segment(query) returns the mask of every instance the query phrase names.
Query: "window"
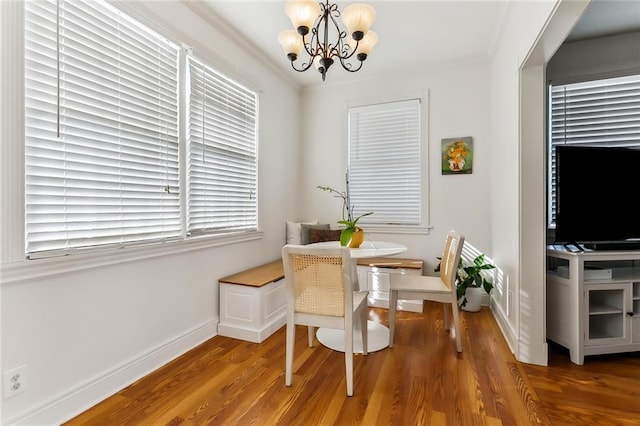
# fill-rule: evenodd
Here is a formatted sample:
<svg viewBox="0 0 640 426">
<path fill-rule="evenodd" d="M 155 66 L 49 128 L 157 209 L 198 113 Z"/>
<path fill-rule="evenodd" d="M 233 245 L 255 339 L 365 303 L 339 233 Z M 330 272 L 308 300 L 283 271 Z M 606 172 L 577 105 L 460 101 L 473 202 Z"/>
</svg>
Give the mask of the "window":
<svg viewBox="0 0 640 426">
<path fill-rule="evenodd" d="M 257 95 L 214 71 L 204 63 L 191 57 L 184 61 L 187 51 L 139 23 L 106 2 L 73 0 L 25 2 L 25 114 L 26 250 L 29 258 L 89 249 L 182 239 L 195 234 L 245 231 L 257 229 L 256 175 L 257 115 Z M 186 90 L 179 88 L 183 73 L 189 79 Z M 186 97 L 189 92 L 188 107 L 180 108 L 180 96 Z M 179 63 L 191 64 L 191 73 Z M 189 127 L 184 133 L 180 128 L 183 122 Z M 178 142 L 180 134 L 186 134 L 186 140 Z M 179 149 L 179 143 L 186 143 L 185 150 Z M 186 120 L 178 120 L 185 113 Z"/>
<path fill-rule="evenodd" d="M 257 229 L 257 155 L 256 150 L 257 128 L 257 98 L 256 94 L 226 79 L 194 58 L 189 58 L 189 66 L 191 86 L 189 100 L 189 165 L 188 178 L 189 184 L 188 229 L 189 233 Z"/>
<path fill-rule="evenodd" d="M 640 147 L 640 75 L 629 76 L 558 85 L 549 84 L 549 115 L 548 137 L 549 143 L 548 162 L 549 166 L 548 205 L 548 222 L 550 228 L 555 228 L 556 197 L 555 190 L 555 146 L 563 144 Z"/>
<path fill-rule="evenodd" d="M 349 189 L 355 217 L 372 210 L 374 215 L 364 217 L 361 222 L 370 224 L 416 226 L 423 225 L 424 219 L 422 213 L 422 188 L 423 176 L 421 170 L 422 159 L 421 148 L 421 103 L 419 99 L 407 100 L 349 108 L 348 114 L 349 162 Z"/>
</svg>

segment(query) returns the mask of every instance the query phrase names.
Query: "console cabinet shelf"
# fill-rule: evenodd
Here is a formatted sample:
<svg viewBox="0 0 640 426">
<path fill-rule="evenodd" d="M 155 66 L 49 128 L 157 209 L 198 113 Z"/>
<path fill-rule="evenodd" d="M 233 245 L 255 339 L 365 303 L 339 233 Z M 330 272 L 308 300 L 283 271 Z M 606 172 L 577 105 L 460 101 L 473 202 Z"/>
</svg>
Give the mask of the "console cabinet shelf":
<svg viewBox="0 0 640 426">
<path fill-rule="evenodd" d="M 582 366 L 585 356 L 600 354 L 640 351 L 640 251 L 595 251 L 573 252 L 555 246 L 547 249 L 546 316 L 546 326 L 547 338 L 569 349 L 571 361 Z"/>
</svg>

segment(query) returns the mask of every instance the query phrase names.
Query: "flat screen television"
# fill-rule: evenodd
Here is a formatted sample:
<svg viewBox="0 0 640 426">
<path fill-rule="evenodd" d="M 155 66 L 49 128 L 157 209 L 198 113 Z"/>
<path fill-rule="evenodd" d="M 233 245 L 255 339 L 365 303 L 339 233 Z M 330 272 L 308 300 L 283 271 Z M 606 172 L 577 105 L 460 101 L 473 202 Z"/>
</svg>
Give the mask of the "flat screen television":
<svg viewBox="0 0 640 426">
<path fill-rule="evenodd" d="M 556 244 L 579 244 L 586 248 L 597 250 L 625 249 L 632 250 L 640 249 L 640 209 L 638 205 L 640 198 L 640 149 L 617 147 L 603 147 L 560 145 L 556 147 L 556 223 L 555 236 Z"/>
</svg>

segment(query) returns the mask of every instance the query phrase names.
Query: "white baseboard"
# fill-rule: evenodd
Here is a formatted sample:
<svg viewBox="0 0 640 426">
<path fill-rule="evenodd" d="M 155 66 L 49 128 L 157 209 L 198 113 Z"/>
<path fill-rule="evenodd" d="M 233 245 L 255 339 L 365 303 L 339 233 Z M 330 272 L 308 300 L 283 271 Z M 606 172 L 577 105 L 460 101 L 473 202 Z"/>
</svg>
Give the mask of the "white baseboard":
<svg viewBox="0 0 640 426">
<path fill-rule="evenodd" d="M 536 348 L 535 342 L 526 341 L 522 341 L 515 329 L 513 329 L 508 320 L 503 309 L 497 304 L 492 299 L 491 308 L 494 317 L 511 351 L 514 355 L 517 361 L 524 363 L 544 366 L 548 366 L 548 344 L 545 342 L 540 342 L 540 346 Z"/>
<path fill-rule="evenodd" d="M 58 425 L 69 420 L 124 388 L 209 339 L 217 335 L 218 319 L 207 323 L 171 341 L 152 349 L 133 360 L 113 369 L 86 383 L 68 391 L 61 395 L 41 405 L 6 420 L 6 425 Z"/>
<path fill-rule="evenodd" d="M 512 354 L 516 355 L 516 351 L 518 339 L 515 330 L 511 326 L 505 313 L 499 305 L 493 301 L 490 305 L 493 315 L 507 343 Z"/>
</svg>

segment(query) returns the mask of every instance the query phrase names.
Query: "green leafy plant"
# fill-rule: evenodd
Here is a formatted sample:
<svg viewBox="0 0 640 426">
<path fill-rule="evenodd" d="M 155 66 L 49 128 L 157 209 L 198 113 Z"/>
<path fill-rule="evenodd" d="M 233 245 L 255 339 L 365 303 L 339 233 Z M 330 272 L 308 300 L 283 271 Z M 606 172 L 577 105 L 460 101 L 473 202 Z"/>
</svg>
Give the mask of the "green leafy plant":
<svg viewBox="0 0 640 426">
<path fill-rule="evenodd" d="M 352 213 L 353 207 L 350 202 L 350 197 L 348 191 L 348 184 L 347 187 L 347 191 L 339 191 L 328 186 L 317 186 L 317 188 L 327 192 L 333 193 L 335 197 L 342 199 L 343 206 L 342 207 L 342 220 L 336 222 L 345 226 L 341 233 L 340 240 L 341 246 L 346 246 L 349 242 L 354 232 L 360 229 L 357 226 L 358 221 L 363 217 L 373 214 L 373 212 L 368 212 L 354 218 Z"/>
<path fill-rule="evenodd" d="M 462 298 L 461 306 L 465 307 L 467 302 L 466 295 L 466 289 L 472 287 L 479 288 L 483 288 L 488 295 L 493 288 L 493 283 L 488 280 L 482 273 L 484 271 L 494 269 L 497 267 L 490 263 L 485 262 L 485 254 L 480 254 L 475 257 L 470 265 L 462 266 L 461 264 L 458 270 L 458 275 L 456 284 L 457 290 L 457 297 L 459 301 Z"/>
<path fill-rule="evenodd" d="M 484 271 L 494 269 L 497 267 L 496 266 L 485 261 L 485 254 L 481 253 L 473 259 L 472 263 L 465 266 L 462 257 L 459 261 L 456 277 L 456 287 L 457 299 L 462 301 L 460 306 L 464 307 L 467 304 L 466 293 L 467 288 L 483 288 L 486 293 L 489 294 L 493 288 L 493 283 L 486 278 L 482 273 Z M 440 271 L 440 265 L 439 263 L 435 269 L 435 273 Z"/>
</svg>

